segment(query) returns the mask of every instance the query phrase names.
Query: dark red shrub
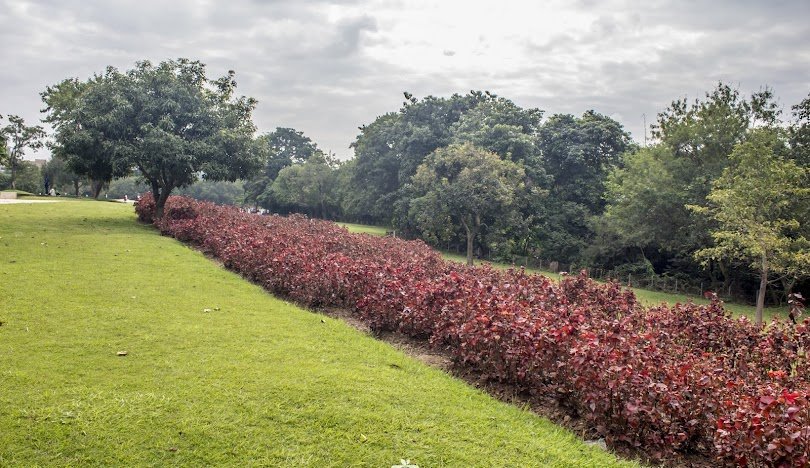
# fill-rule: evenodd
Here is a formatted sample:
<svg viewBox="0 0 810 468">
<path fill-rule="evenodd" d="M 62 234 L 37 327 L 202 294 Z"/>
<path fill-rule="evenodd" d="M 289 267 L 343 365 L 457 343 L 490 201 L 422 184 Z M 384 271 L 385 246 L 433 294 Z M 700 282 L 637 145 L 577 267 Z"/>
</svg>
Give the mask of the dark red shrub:
<svg viewBox="0 0 810 468">
<path fill-rule="evenodd" d="M 168 198 L 164 218 L 154 223 L 163 233 L 192 244 L 272 292 L 313 307 L 339 307 L 351 310 L 376 330 L 397 330 L 448 350 L 457 363 L 479 371 L 487 377 L 535 393 L 552 394 L 610 442 L 640 448 L 654 458 L 664 459 L 675 452 L 716 456 L 721 462 L 760 466 L 808 466 L 810 443 L 810 368 L 806 357 L 810 344 L 810 320 L 795 324 L 776 321 L 764 328 L 744 319 L 733 319 L 716 298 L 710 305 L 680 304 L 642 309 L 633 294 L 617 283 L 599 284 L 583 273 L 556 281 L 519 270 L 498 270 L 488 267 L 470 268 L 447 262 L 422 242 L 353 234 L 334 224 L 298 216 L 284 217 L 251 215 L 235 209 L 179 197 Z M 154 222 L 154 199 L 148 193 L 135 205 L 140 221 Z"/>
</svg>

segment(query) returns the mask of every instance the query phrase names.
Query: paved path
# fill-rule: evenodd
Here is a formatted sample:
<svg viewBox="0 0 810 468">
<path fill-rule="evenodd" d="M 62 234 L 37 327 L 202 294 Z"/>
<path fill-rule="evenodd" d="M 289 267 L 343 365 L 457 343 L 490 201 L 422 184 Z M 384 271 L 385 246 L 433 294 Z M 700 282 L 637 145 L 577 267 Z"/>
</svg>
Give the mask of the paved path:
<svg viewBox="0 0 810 468">
<path fill-rule="evenodd" d="M 36 203 L 50 203 L 59 202 L 63 200 L 27 200 L 23 198 L 18 199 L 0 199 L 0 204 L 5 204 Z"/>
</svg>

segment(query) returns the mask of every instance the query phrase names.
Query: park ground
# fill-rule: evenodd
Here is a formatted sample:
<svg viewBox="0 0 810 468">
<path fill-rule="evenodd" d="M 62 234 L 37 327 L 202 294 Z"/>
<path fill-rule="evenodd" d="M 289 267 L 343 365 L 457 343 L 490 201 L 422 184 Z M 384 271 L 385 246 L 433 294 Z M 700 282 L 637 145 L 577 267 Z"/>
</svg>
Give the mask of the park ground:
<svg viewBox="0 0 810 468">
<path fill-rule="evenodd" d="M 175 240 L 160 236 L 154 228 L 137 223 L 131 205 L 92 201 L 67 201 L 60 203 L 0 205 L 0 457 L 0 466 L 204 466 L 208 465 L 265 466 L 392 466 L 405 459 L 420 466 L 528 466 L 591 467 L 636 466 L 579 440 L 575 435 L 524 409 L 501 403 L 468 385 L 336 320 L 279 300 Z"/>
</svg>

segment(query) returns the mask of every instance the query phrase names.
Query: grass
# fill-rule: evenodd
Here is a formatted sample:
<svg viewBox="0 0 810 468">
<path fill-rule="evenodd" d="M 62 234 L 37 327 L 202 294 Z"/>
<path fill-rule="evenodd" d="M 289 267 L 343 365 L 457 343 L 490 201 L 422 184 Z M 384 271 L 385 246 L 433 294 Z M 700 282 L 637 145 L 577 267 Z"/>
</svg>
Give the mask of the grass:
<svg viewBox="0 0 810 468">
<path fill-rule="evenodd" d="M 352 223 L 339 222 L 335 224 L 345 227 L 351 232 L 358 233 L 365 233 L 380 236 L 384 236 L 391 230 L 387 228 L 379 226 L 356 224 Z"/>
<path fill-rule="evenodd" d="M 663 303 L 672 305 L 690 300 L 698 304 L 707 304 L 711 302 L 702 297 L 689 296 L 635 288 L 631 288 L 641 303 L 647 306 L 659 305 Z M 725 303 L 725 308 L 737 316 L 745 316 L 753 320 L 755 316 L 755 307 L 750 305 L 734 303 Z M 385 228 L 356 224 L 338 223 L 345 226 L 352 232 L 360 232 L 375 233 L 379 231 L 385 234 Z M 787 307 L 767 307 L 763 314 L 766 321 L 770 320 L 776 317 L 787 318 Z M 443 251 L 442 254 L 445 259 L 461 263 L 466 263 L 466 256 Z M 530 272 L 540 274 L 559 280 L 560 274 L 533 268 L 526 268 Z M 497 262 L 485 262 L 496 268 L 509 268 L 513 265 Z"/>
<path fill-rule="evenodd" d="M 501 403 L 469 386 L 337 321 L 276 299 L 184 245 L 136 222 L 130 205 L 86 201 L 67 201 L 58 204 L 0 205 L 0 454 L 0 466 L 210 466 L 391 466 L 406 458 L 420 466 L 635 466 L 578 440 L 573 434 L 525 410 Z"/>
</svg>

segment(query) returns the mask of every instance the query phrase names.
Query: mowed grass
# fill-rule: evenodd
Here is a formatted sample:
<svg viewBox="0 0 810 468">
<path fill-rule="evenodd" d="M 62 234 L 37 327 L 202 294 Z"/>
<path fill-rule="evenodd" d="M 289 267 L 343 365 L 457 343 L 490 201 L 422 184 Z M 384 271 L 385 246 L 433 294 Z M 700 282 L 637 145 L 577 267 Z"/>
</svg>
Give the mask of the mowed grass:
<svg viewBox="0 0 810 468">
<path fill-rule="evenodd" d="M 655 306 L 663 303 L 671 305 L 678 303 L 683 303 L 689 300 L 697 304 L 709 304 L 710 301 L 702 297 L 698 297 L 654 291 L 637 288 L 631 288 L 641 303 L 647 306 Z M 725 308 L 737 316 L 745 316 L 753 320 L 755 316 L 755 307 L 750 305 L 734 303 L 725 303 Z M 363 232 L 377 235 L 377 230 L 381 231 L 380 235 L 385 235 L 385 228 L 356 224 L 338 223 L 345 226 L 352 232 Z M 764 317 L 766 321 L 779 317 L 783 319 L 787 319 L 787 307 L 769 307 L 764 310 Z M 461 263 L 466 263 L 466 256 L 454 253 L 441 252 L 445 259 Z M 540 274 L 559 280 L 561 276 L 556 273 L 527 267 L 528 272 Z M 513 265 L 495 262 L 483 262 L 477 261 L 476 264 L 487 263 L 496 268 L 509 268 Z"/>
<path fill-rule="evenodd" d="M 130 205 L 72 200 L 58 204 L 0 205 L 0 466 L 359 466 L 390 467 L 404 458 L 422 467 L 449 466 L 635 466 L 578 440 L 574 435 L 527 411 L 503 403 L 342 323 L 277 299 L 182 244 L 136 222 Z"/>
<path fill-rule="evenodd" d="M 337 224 L 346 228 L 351 232 L 356 233 L 365 233 L 380 236 L 384 236 L 390 229 L 380 226 L 357 224 L 353 223 L 337 222 Z"/>
</svg>

